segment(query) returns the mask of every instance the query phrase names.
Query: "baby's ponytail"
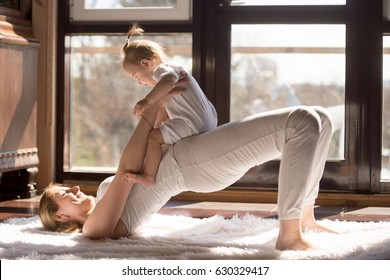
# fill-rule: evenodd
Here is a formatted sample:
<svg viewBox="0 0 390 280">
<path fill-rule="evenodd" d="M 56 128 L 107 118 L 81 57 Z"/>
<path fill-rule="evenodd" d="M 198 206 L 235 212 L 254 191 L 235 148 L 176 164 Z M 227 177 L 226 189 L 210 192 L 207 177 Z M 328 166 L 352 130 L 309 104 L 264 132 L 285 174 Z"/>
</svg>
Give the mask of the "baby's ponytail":
<svg viewBox="0 0 390 280">
<path fill-rule="evenodd" d="M 144 29 L 140 27 L 137 23 L 133 23 L 127 34 L 126 42 L 123 48 L 122 47 L 122 52 L 123 66 L 130 62 L 134 63 L 135 62 L 139 62 L 144 59 L 152 60 L 158 58 L 164 60 L 166 56 L 164 50 L 160 45 L 155 42 L 148 40 L 141 39 L 133 40 L 132 37 L 136 35 L 144 36 Z"/>
<path fill-rule="evenodd" d="M 143 36 L 144 31 L 137 23 L 133 23 L 132 27 L 129 30 L 127 34 L 127 38 L 126 42 L 125 47 L 130 44 L 132 36 L 137 35 Z"/>
</svg>

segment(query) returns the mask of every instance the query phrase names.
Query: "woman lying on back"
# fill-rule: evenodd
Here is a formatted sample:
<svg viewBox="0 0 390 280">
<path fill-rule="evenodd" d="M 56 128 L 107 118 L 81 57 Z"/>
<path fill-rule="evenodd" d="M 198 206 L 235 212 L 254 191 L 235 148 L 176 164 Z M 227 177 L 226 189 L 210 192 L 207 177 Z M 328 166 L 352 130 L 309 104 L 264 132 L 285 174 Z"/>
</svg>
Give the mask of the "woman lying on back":
<svg viewBox="0 0 390 280">
<path fill-rule="evenodd" d="M 160 105 L 173 95 L 183 93 L 176 88 L 157 103 L 149 107 L 145 112 L 124 150 L 115 176 L 106 179 L 99 187 L 96 200 L 92 197 L 84 195 L 77 186 L 68 188 L 57 185 L 50 186 L 42 196 L 40 207 L 40 215 L 43 225 L 50 230 L 59 231 L 69 231 L 76 227 L 82 229 L 82 234 L 89 238 L 116 238 L 130 235 L 146 224 L 150 217 L 159 211 L 170 198 L 184 191 L 203 192 L 214 192 L 226 188 L 242 177 L 250 168 L 280 157 L 279 185 L 278 190 L 278 211 L 280 226 L 275 248 L 279 250 L 306 250 L 312 246 L 305 240 L 302 229 L 332 232 L 317 223 L 313 213 L 315 200 L 318 194 L 319 182 L 322 177 L 332 131 L 332 125 L 327 111 L 320 107 L 308 107 L 302 106 L 282 109 L 254 115 L 239 121 L 228 123 L 204 134 L 189 137 L 167 147 L 157 173 L 155 187 L 145 187 L 137 183 L 137 173 L 142 172 L 148 136 L 152 129 L 151 124 L 155 121 Z"/>
</svg>

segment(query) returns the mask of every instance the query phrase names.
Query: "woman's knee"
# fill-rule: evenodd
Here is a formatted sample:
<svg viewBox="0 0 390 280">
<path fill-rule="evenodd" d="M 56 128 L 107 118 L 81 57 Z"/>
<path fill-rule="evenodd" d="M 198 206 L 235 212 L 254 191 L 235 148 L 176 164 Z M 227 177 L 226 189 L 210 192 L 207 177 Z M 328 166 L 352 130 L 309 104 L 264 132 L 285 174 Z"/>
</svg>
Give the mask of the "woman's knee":
<svg viewBox="0 0 390 280">
<path fill-rule="evenodd" d="M 321 118 L 319 114 L 312 108 L 307 106 L 300 106 L 293 110 L 290 114 L 288 118 L 288 120 L 287 127 L 294 128 L 299 131 L 303 130 L 309 132 L 319 135 L 321 130 L 322 124 Z"/>
<path fill-rule="evenodd" d="M 326 130 L 331 132 L 333 131 L 333 127 L 332 118 L 330 115 L 329 111 L 325 108 L 320 106 L 314 106 L 312 107 L 319 116 L 321 120 L 321 130 L 324 131 Z"/>
</svg>

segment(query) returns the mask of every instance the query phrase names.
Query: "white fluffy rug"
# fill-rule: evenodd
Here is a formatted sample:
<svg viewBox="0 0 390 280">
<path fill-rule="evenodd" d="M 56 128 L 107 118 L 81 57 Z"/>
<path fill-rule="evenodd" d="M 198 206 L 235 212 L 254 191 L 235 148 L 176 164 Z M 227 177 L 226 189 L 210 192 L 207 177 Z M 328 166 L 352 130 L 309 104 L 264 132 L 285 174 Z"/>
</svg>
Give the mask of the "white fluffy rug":
<svg viewBox="0 0 390 280">
<path fill-rule="evenodd" d="M 286 260 L 295 259 L 366 259 L 385 260 L 390 258 L 390 222 L 354 222 L 322 220 L 320 223 L 340 232 L 340 234 L 321 233 L 309 232 L 305 234 L 311 242 L 322 247 L 310 252 L 288 251 L 283 252 L 273 249 L 278 232 L 278 221 L 274 219 L 265 219 L 249 215 L 239 218 L 225 219 L 219 216 L 203 219 L 198 219 L 182 216 L 172 216 L 156 214 L 147 226 L 136 236 L 114 240 L 90 240 L 83 238 L 81 234 L 64 234 L 48 232 L 43 229 L 37 216 L 26 218 L 13 218 L 0 223 L 0 259 L 107 259 L 161 259 L 165 260 L 178 259 L 263 259 L 271 260 L 280 259 Z"/>
</svg>

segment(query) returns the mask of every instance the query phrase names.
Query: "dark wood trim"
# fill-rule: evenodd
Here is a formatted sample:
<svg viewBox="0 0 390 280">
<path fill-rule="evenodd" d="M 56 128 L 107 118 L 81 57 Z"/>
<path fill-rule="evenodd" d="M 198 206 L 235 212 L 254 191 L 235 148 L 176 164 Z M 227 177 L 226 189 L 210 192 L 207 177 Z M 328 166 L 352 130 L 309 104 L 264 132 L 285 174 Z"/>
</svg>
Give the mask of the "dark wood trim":
<svg viewBox="0 0 390 280">
<path fill-rule="evenodd" d="M 360 0 L 358 1 L 352 1 L 351 5 L 356 5 L 353 16 L 356 17 L 356 36 L 354 45 L 357 50 L 356 56 L 357 66 L 356 70 L 357 95 L 358 117 L 357 146 L 358 150 L 357 155 L 357 168 L 356 172 L 357 180 L 357 192 L 378 193 L 380 189 L 379 185 L 380 179 L 381 157 L 381 141 L 381 134 L 382 124 L 381 120 L 382 96 L 382 63 L 383 57 L 381 25 L 382 23 L 382 5 L 381 1 L 374 1 Z"/>
<path fill-rule="evenodd" d="M 64 82 L 65 73 L 65 24 L 67 20 L 66 13 L 67 15 L 67 1 L 58 1 L 58 12 L 57 55 L 57 77 L 56 86 L 57 90 L 56 107 L 56 131 L 55 148 L 56 152 L 55 163 L 55 181 L 59 182 L 63 182 L 64 178 L 63 179 L 64 169 L 63 171 L 64 163 L 64 131 L 64 115 L 65 81 Z"/>
<path fill-rule="evenodd" d="M 15 9 L 16 8 L 4 7 L 0 7 L 0 14 L 9 17 L 23 19 L 27 20 L 31 20 L 32 4 L 32 0 L 20 0 L 19 5 L 19 7 Z"/>
<path fill-rule="evenodd" d="M 201 18 L 202 16 L 202 1 L 193 1 L 193 16 L 192 25 L 193 23 L 192 30 L 192 57 L 193 61 L 192 66 L 193 64 L 192 74 L 198 82 L 200 87 L 204 89 L 204 84 L 202 83 L 203 79 L 202 72 L 203 74 L 202 64 L 203 66 L 202 57 L 202 40 L 201 36 L 202 22 Z"/>
</svg>

